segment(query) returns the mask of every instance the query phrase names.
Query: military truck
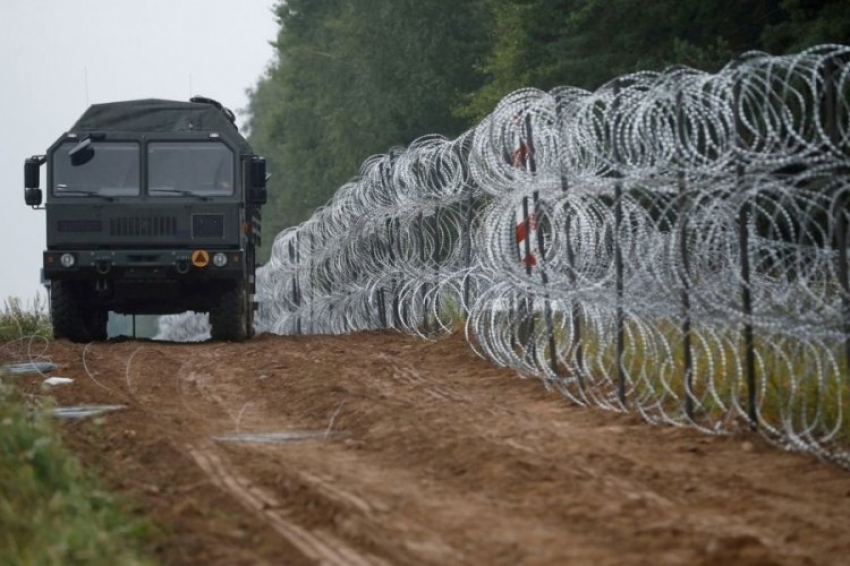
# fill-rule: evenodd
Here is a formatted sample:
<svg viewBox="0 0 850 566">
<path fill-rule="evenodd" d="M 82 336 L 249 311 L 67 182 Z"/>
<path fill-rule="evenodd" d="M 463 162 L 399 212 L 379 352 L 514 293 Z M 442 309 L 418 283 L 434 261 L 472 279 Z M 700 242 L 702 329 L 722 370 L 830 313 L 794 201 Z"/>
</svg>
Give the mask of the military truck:
<svg viewBox="0 0 850 566">
<path fill-rule="evenodd" d="M 261 206 L 267 201 L 265 159 L 256 155 L 236 127 L 233 113 L 212 99 L 196 97 L 187 102 L 153 99 L 94 104 L 43 154 L 25 159 L 25 204 L 46 211 L 46 249 L 43 254 L 43 274 L 49 286 L 53 336 L 79 342 L 105 340 L 108 313 L 137 314 L 168 314 L 188 311 L 209 312 L 213 340 L 243 341 L 253 334 L 256 250 L 260 243 Z M 44 196 L 40 187 L 40 165 L 46 164 L 47 184 Z"/>
</svg>

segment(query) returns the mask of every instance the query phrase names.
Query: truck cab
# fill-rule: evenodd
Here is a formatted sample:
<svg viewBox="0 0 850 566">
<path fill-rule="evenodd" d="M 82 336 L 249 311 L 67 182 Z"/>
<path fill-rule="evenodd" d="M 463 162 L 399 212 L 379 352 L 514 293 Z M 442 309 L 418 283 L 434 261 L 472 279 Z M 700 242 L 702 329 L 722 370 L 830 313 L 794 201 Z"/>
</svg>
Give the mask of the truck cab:
<svg viewBox="0 0 850 566">
<path fill-rule="evenodd" d="M 235 125 L 233 114 L 214 100 L 197 97 L 188 102 L 151 99 L 94 105 L 42 155 L 33 156 L 25 161 L 25 201 L 29 205 L 46 211 L 47 248 L 43 255 L 43 274 L 49 285 L 54 337 L 80 342 L 105 339 L 108 311 L 124 314 L 169 314 L 188 311 L 209 312 L 213 339 L 242 342 L 253 334 L 256 250 L 260 243 L 261 206 L 266 202 L 265 160 L 254 153 Z M 46 189 L 40 187 L 40 166 L 46 165 Z"/>
</svg>

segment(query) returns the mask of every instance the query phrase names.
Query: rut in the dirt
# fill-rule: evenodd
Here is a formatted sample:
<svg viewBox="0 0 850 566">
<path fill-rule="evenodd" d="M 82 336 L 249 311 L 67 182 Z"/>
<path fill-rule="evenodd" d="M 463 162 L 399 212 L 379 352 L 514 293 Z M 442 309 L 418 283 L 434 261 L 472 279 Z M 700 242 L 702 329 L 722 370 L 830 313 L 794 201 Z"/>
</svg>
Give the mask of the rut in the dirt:
<svg viewBox="0 0 850 566">
<path fill-rule="evenodd" d="M 65 428 L 67 441 L 87 464 L 101 470 L 113 488 L 123 491 L 171 534 L 160 550 L 162 560 L 177 564 L 329 563 L 338 564 L 843 564 L 850 549 L 850 475 L 834 466 L 774 449 L 750 433 L 727 437 L 704 435 L 689 429 L 650 426 L 637 417 L 572 406 L 559 395 L 474 356 L 459 336 L 428 343 L 396 334 L 377 332 L 334 337 L 259 337 L 246 344 L 122 342 L 80 347 L 59 340 L 48 353 L 74 384 L 54 391 L 60 405 L 91 403 L 126 404 L 127 409 Z M 232 436 L 311 433 L 305 438 L 281 442 L 232 442 Z"/>
</svg>

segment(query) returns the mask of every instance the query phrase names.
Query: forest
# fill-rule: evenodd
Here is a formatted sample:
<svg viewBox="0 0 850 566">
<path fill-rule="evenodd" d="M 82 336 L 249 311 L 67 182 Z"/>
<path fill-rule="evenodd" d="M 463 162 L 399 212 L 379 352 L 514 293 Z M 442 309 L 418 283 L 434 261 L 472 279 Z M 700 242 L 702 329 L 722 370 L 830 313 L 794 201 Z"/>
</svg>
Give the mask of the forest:
<svg viewBox="0 0 850 566">
<path fill-rule="evenodd" d="M 451 140 L 483 119 L 504 95 L 523 87 L 547 89 L 564 85 L 593 90 L 619 75 L 642 70 L 659 70 L 679 64 L 713 73 L 746 51 L 758 50 L 777 55 L 796 52 L 817 44 L 850 42 L 850 5 L 844 0 L 281 0 L 274 8 L 279 27 L 274 59 L 248 95 L 247 126 L 250 143 L 267 159 L 269 172 L 269 203 L 264 210 L 262 259 L 267 259 L 275 234 L 308 218 L 347 181 L 356 176 L 361 163 L 371 155 L 388 152 L 427 134 L 440 134 Z"/>
</svg>

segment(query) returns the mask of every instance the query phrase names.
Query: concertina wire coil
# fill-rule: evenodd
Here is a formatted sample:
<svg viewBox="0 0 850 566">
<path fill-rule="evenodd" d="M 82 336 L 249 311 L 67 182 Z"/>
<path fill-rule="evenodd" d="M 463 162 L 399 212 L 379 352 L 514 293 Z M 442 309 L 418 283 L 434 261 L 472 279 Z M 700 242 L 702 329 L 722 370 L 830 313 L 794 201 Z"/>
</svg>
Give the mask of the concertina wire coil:
<svg viewBox="0 0 850 566">
<path fill-rule="evenodd" d="M 527 88 L 506 96 L 486 119 L 453 141 L 433 134 L 365 161 L 357 175 L 307 221 L 276 235 L 269 261 L 257 271 L 257 331 L 284 334 L 344 333 L 390 327 L 425 339 L 462 328 L 472 349 L 490 361 L 536 377 L 577 404 L 638 413 L 650 422 L 693 426 L 710 434 L 724 434 L 748 425 L 779 446 L 816 455 L 850 468 L 850 283 L 848 279 L 848 230 L 850 215 L 850 46 L 823 45 L 788 57 L 748 52 L 714 75 L 683 67 L 625 75 L 592 92 L 563 86 L 547 92 Z M 160 338 L 184 340 L 208 337 L 208 324 L 195 316 L 162 317 Z"/>
</svg>

